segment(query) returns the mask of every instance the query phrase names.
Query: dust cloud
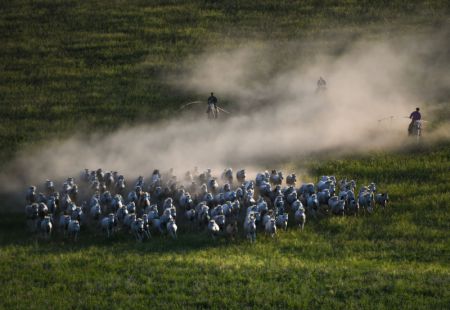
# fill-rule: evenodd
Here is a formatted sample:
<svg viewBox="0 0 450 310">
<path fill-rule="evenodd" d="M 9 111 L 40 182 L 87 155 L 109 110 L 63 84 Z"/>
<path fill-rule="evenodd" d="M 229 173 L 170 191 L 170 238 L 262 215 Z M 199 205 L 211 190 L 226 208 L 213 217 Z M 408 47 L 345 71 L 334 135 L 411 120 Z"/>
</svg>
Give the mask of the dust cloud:
<svg viewBox="0 0 450 310">
<path fill-rule="evenodd" d="M 60 180 L 72 176 L 77 178 L 84 168 L 118 171 L 130 179 L 141 175 L 149 177 L 154 168 L 165 169 L 174 168 L 175 173 L 180 174 L 197 166 L 201 170 L 211 167 L 216 175 L 226 167 L 245 168 L 255 171 L 265 163 L 287 161 L 318 153 L 332 158 L 341 154 L 398 148 L 405 143 L 409 114 L 418 106 L 423 107 L 424 117 L 430 119 L 423 104 L 433 96 L 424 87 L 433 75 L 433 93 L 447 91 L 448 70 L 442 70 L 438 64 L 434 64 L 435 72 L 429 72 L 429 59 L 437 59 L 444 65 L 448 61 L 439 45 L 442 40 L 426 38 L 405 38 L 398 39 L 358 40 L 351 42 L 321 45 L 310 43 L 287 44 L 249 43 L 246 47 L 223 51 L 208 51 L 195 59 L 173 85 L 187 92 L 201 95 L 205 104 L 199 104 L 194 116 L 183 113 L 164 123 L 123 128 L 107 135 L 74 136 L 62 141 L 52 141 L 37 151 L 19 153 L 15 159 L 0 175 L 4 192 L 22 191 L 30 184 L 42 185 L 45 179 Z M 222 113 L 218 121 L 206 120 L 206 98 L 212 90 L 219 99 L 219 106 L 224 102 L 228 103 L 225 107 L 231 114 Z M 326 91 L 316 92 L 316 82 L 321 75 L 328 82 Z M 446 140 L 450 134 L 438 131 Z"/>
</svg>

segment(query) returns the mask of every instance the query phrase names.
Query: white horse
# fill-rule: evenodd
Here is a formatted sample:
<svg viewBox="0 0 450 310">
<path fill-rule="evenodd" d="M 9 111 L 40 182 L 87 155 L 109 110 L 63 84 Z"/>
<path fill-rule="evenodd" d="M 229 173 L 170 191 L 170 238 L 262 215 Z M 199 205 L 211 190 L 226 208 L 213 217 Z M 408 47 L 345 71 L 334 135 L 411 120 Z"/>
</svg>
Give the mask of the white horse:
<svg viewBox="0 0 450 310">
<path fill-rule="evenodd" d="M 76 204 L 73 202 L 69 202 L 67 205 L 67 206 L 64 210 L 65 213 L 71 215 L 74 213 L 77 208 Z"/>
<path fill-rule="evenodd" d="M 116 217 L 119 223 L 123 224 L 124 222 L 125 217 L 128 215 L 128 211 L 126 207 L 125 206 L 121 206 L 116 212 Z"/>
<path fill-rule="evenodd" d="M 383 209 L 385 209 L 389 201 L 389 198 L 388 193 L 379 193 L 374 196 L 375 203 L 376 205 L 380 205 Z"/>
<path fill-rule="evenodd" d="M 283 196 L 277 196 L 274 201 L 274 206 L 278 214 L 279 213 L 284 213 L 284 208 L 285 206 Z"/>
<path fill-rule="evenodd" d="M 236 191 L 231 191 L 231 190 L 229 191 L 225 191 L 224 193 L 224 197 L 225 201 L 229 201 L 233 202 L 237 199 L 237 195 Z"/>
<path fill-rule="evenodd" d="M 281 185 L 284 178 L 283 175 L 284 174 L 280 171 L 272 170 L 271 174 L 269 178 L 269 182 L 274 185 Z"/>
<path fill-rule="evenodd" d="M 213 104 L 208 104 L 208 107 L 206 112 L 208 117 L 208 119 L 217 119 L 219 114 L 219 111 L 217 107 Z"/>
<path fill-rule="evenodd" d="M 185 212 L 185 216 L 189 221 L 193 221 L 196 217 L 196 213 L 195 209 L 190 209 L 186 211 Z"/>
<path fill-rule="evenodd" d="M 63 233 L 65 236 L 68 230 L 68 226 L 71 220 L 69 215 L 61 215 L 59 219 L 58 225 L 61 232 L 63 232 Z"/>
<path fill-rule="evenodd" d="M 43 202 L 40 202 L 38 205 L 38 216 L 42 219 L 46 216 L 47 216 L 49 212 L 48 209 L 47 205 Z"/>
<path fill-rule="evenodd" d="M 358 215 L 359 209 L 359 205 L 355 198 L 351 199 L 348 199 L 347 203 L 346 204 L 346 213 L 350 215 L 354 215 L 354 216 Z"/>
<path fill-rule="evenodd" d="M 293 202 L 297 200 L 297 193 L 295 190 L 293 191 L 289 194 L 287 195 L 286 199 L 288 204 L 291 205 L 292 205 Z"/>
<path fill-rule="evenodd" d="M 247 216 L 244 222 L 244 230 L 246 233 L 247 238 L 251 241 L 249 242 L 255 242 L 256 240 L 256 220 L 254 216 L 250 215 L 251 216 Z"/>
<path fill-rule="evenodd" d="M 218 215 L 222 215 L 224 214 L 224 210 L 222 205 L 219 205 L 217 206 L 211 210 L 211 217 L 213 217 L 213 218 Z"/>
<path fill-rule="evenodd" d="M 408 131 L 409 135 L 410 136 L 415 137 L 419 142 L 422 132 L 422 121 L 420 120 L 415 120 L 410 126 Z"/>
<path fill-rule="evenodd" d="M 123 204 L 123 199 L 122 195 L 118 194 L 117 194 L 112 198 L 111 205 L 111 210 L 112 212 L 116 212 Z"/>
<path fill-rule="evenodd" d="M 341 198 L 337 196 L 333 196 L 329 199 L 328 204 L 328 205 L 332 213 L 336 215 L 342 215 L 343 217 L 345 210 L 345 200 L 343 199 L 339 199 Z"/>
<path fill-rule="evenodd" d="M 54 217 L 55 216 L 59 213 L 59 208 L 56 202 L 56 200 L 55 196 L 51 195 L 47 201 L 47 204 L 50 215 L 51 213 Z"/>
<path fill-rule="evenodd" d="M 294 173 L 287 175 L 286 180 L 286 184 L 291 186 L 295 186 L 297 180 L 296 178 L 296 174 Z"/>
<path fill-rule="evenodd" d="M 152 219 L 159 218 L 158 209 L 157 205 L 155 204 L 150 206 L 145 210 L 145 213 L 147 213 L 148 219 Z"/>
<path fill-rule="evenodd" d="M 225 215 L 221 214 L 223 215 L 217 215 L 213 217 L 214 221 L 219 225 L 220 229 L 224 230 L 225 229 L 226 219 Z"/>
<path fill-rule="evenodd" d="M 272 218 L 268 220 L 265 225 L 265 231 L 266 235 L 269 235 L 273 238 L 276 234 L 277 232 L 277 228 L 276 223 L 274 218 Z"/>
<path fill-rule="evenodd" d="M 132 223 L 137 219 L 136 214 L 132 213 L 126 215 L 123 222 L 123 226 L 128 229 L 132 229 L 131 228 Z"/>
<path fill-rule="evenodd" d="M 216 223 L 214 219 L 211 219 L 208 224 L 208 231 L 211 235 L 213 239 L 217 239 L 215 238 L 219 235 L 220 229 L 219 225 Z"/>
<path fill-rule="evenodd" d="M 224 215 L 228 217 L 229 216 L 238 214 L 240 207 L 239 201 L 233 201 L 235 202 L 228 201 L 224 204 L 222 205 L 223 213 Z"/>
<path fill-rule="evenodd" d="M 298 194 L 302 195 L 307 196 L 311 195 L 315 193 L 315 187 L 313 183 L 306 183 L 302 184 L 298 191 Z"/>
<path fill-rule="evenodd" d="M 61 199 L 60 202 L 60 207 L 61 211 L 67 212 L 67 213 L 71 214 L 72 210 L 69 210 L 69 206 L 72 202 L 69 196 L 70 195 L 64 194 Z"/>
<path fill-rule="evenodd" d="M 317 197 L 319 204 L 324 205 L 328 203 L 328 201 L 330 198 L 331 197 L 329 189 L 325 189 L 317 193 Z"/>
<path fill-rule="evenodd" d="M 260 197 L 258 200 L 257 205 L 257 210 L 263 217 L 268 211 L 268 207 L 267 202 L 263 199 L 265 198 Z"/>
<path fill-rule="evenodd" d="M 236 176 L 236 178 L 240 184 L 244 183 L 246 180 L 246 173 L 245 169 L 240 169 L 242 170 L 237 171 Z"/>
<path fill-rule="evenodd" d="M 40 230 L 44 237 L 48 239 L 49 238 L 50 238 L 52 231 L 52 227 L 53 227 L 51 218 L 49 217 L 51 216 L 45 216 L 40 223 Z"/>
<path fill-rule="evenodd" d="M 114 229 L 117 223 L 115 215 L 112 213 L 111 213 L 108 215 L 109 216 L 102 219 L 101 224 L 102 229 L 106 232 L 108 238 L 109 238 L 113 235 Z"/>
<path fill-rule="evenodd" d="M 270 176 L 268 172 L 266 171 L 262 173 L 257 173 L 255 180 L 256 186 L 260 186 L 263 182 L 269 182 L 269 178 Z"/>
<path fill-rule="evenodd" d="M 121 195 L 125 194 L 126 186 L 125 180 L 123 176 L 121 174 L 117 180 L 115 184 L 115 190 L 116 194 L 120 194 Z"/>
<path fill-rule="evenodd" d="M 90 208 L 90 212 L 89 212 L 92 219 L 97 220 L 99 219 L 102 213 L 101 207 L 98 203 Z"/>
<path fill-rule="evenodd" d="M 279 214 L 276 218 L 276 222 L 277 226 L 286 231 L 287 230 L 288 220 L 288 214 L 286 213 L 282 213 L 284 214 Z"/>
<path fill-rule="evenodd" d="M 133 234 L 138 242 L 142 242 L 144 240 L 145 236 L 144 222 L 142 218 L 138 218 L 132 222 L 131 225 L 131 230 Z"/>
<path fill-rule="evenodd" d="M 167 224 L 166 226 L 169 236 L 176 240 L 177 238 L 177 226 L 174 219 L 172 217 Z"/>
<path fill-rule="evenodd" d="M 316 194 L 313 194 L 307 198 L 307 211 L 315 217 L 317 210 L 318 212 L 319 204 Z"/>
<path fill-rule="evenodd" d="M 361 208 L 362 208 L 364 212 L 367 211 L 370 215 L 373 211 L 373 193 L 368 191 L 361 191 L 358 197 L 358 203 L 360 207 Z"/>
<path fill-rule="evenodd" d="M 26 202 L 29 204 L 36 202 L 37 200 L 36 186 L 31 186 L 27 189 L 26 198 Z"/>
<path fill-rule="evenodd" d="M 304 225 L 306 221 L 306 216 L 305 211 L 303 207 L 300 207 L 295 213 L 295 220 L 297 224 L 298 224 L 302 231 L 304 229 Z"/>
<path fill-rule="evenodd" d="M 210 192 L 214 194 L 215 193 L 218 191 L 219 186 L 216 179 L 210 179 L 207 184 L 208 190 Z"/>
<path fill-rule="evenodd" d="M 73 211 L 71 215 L 71 219 L 73 220 L 77 220 L 81 226 L 82 223 L 83 225 L 85 224 L 85 220 L 86 218 L 84 213 L 81 207 L 76 207 Z"/>
<path fill-rule="evenodd" d="M 78 220 L 70 220 L 68 224 L 68 233 L 69 237 L 73 237 L 74 241 L 77 241 L 80 230 L 80 224 Z"/>
<path fill-rule="evenodd" d="M 208 205 L 207 205 L 205 201 L 198 203 L 195 209 L 197 216 L 197 220 L 200 226 L 207 225 L 210 219 L 209 211 L 210 209 Z"/>
<path fill-rule="evenodd" d="M 171 213 L 171 209 L 170 208 L 163 210 L 163 213 L 160 218 L 160 222 L 163 227 L 165 227 L 168 222 L 172 219 L 173 219 L 173 217 Z"/>
<path fill-rule="evenodd" d="M 187 192 L 186 192 L 182 194 L 179 200 L 179 203 L 180 207 L 186 210 L 191 209 L 194 205 L 193 199 L 192 199 L 191 195 Z"/>
<path fill-rule="evenodd" d="M 221 178 L 223 181 L 228 183 L 231 184 L 233 183 L 233 172 L 232 168 L 226 168 L 222 173 Z"/>
<path fill-rule="evenodd" d="M 47 179 L 45 183 L 46 194 L 48 195 L 52 195 L 55 191 L 55 189 L 54 182 L 50 180 Z"/>
</svg>

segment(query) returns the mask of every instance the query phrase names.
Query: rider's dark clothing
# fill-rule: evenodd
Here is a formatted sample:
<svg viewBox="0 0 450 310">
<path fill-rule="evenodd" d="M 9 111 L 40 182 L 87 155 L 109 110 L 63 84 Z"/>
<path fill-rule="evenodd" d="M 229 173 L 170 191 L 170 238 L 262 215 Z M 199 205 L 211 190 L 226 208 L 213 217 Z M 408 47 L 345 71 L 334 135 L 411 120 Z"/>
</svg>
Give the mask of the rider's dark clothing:
<svg viewBox="0 0 450 310">
<path fill-rule="evenodd" d="M 415 111 L 413 112 L 412 112 L 409 118 L 413 120 L 412 121 L 420 120 L 421 119 L 421 115 L 419 111 Z"/>
<path fill-rule="evenodd" d="M 214 104 L 215 108 L 216 106 L 218 101 L 216 97 L 212 95 L 212 96 L 209 97 L 207 102 L 209 103 L 207 104 Z"/>
<path fill-rule="evenodd" d="M 411 121 L 408 127 L 408 134 L 411 135 L 412 135 L 413 128 L 414 122 L 421 119 L 421 115 L 419 111 L 416 111 L 412 112 L 409 118 L 411 119 Z"/>
<path fill-rule="evenodd" d="M 218 117 L 217 110 L 217 102 L 218 102 L 217 98 L 213 95 L 211 95 L 208 99 L 207 101 L 208 105 L 207 114 L 213 108 L 215 113 L 214 114 L 214 118 L 216 118 Z"/>
</svg>

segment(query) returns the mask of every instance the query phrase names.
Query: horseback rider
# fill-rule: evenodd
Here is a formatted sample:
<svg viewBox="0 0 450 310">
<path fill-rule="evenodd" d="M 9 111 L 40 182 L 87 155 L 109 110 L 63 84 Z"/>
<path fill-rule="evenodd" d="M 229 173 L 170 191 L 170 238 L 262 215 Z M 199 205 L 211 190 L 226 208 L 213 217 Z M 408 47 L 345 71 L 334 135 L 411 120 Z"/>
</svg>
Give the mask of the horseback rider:
<svg viewBox="0 0 450 310">
<path fill-rule="evenodd" d="M 214 95 L 212 91 L 211 94 L 209 98 L 207 100 L 208 107 L 206 113 L 214 113 L 214 118 L 217 118 L 218 116 L 218 112 L 217 114 L 218 109 L 217 108 L 217 104 L 218 100 L 217 99 Z"/>
<path fill-rule="evenodd" d="M 417 121 L 421 120 L 421 117 L 420 108 L 417 107 L 416 110 L 411 113 L 409 117 L 411 120 L 411 121 L 408 128 L 408 134 L 412 136 L 413 126 L 416 120 Z"/>
<path fill-rule="evenodd" d="M 321 76 L 317 82 L 317 88 L 318 92 L 320 90 L 325 90 L 326 88 L 326 82 Z"/>
</svg>

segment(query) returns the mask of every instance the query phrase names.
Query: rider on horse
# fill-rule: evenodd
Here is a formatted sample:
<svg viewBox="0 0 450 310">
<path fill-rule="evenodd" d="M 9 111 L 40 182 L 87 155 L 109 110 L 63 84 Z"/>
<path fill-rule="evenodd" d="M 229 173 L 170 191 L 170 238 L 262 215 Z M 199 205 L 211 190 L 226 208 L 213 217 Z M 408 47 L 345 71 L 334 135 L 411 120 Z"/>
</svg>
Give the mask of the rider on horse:
<svg viewBox="0 0 450 310">
<path fill-rule="evenodd" d="M 408 134 L 412 136 L 413 126 L 415 122 L 421 120 L 421 117 L 420 108 L 416 108 L 416 111 L 412 112 L 409 117 L 411 119 L 411 123 L 409 125 L 408 130 Z"/>
<path fill-rule="evenodd" d="M 215 119 L 216 118 L 218 117 L 217 101 L 218 102 L 217 98 L 214 95 L 212 91 L 211 94 L 211 95 L 207 100 L 208 107 L 206 112 L 209 113 L 213 113 Z"/>
<path fill-rule="evenodd" d="M 326 89 L 326 82 L 321 76 L 317 82 L 317 91 L 324 90 Z"/>
</svg>

